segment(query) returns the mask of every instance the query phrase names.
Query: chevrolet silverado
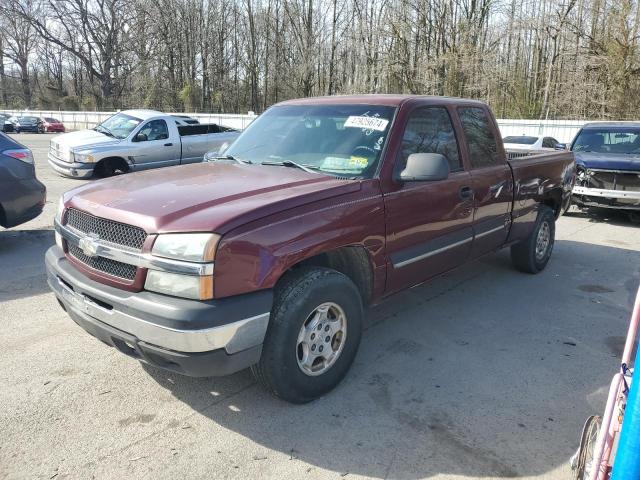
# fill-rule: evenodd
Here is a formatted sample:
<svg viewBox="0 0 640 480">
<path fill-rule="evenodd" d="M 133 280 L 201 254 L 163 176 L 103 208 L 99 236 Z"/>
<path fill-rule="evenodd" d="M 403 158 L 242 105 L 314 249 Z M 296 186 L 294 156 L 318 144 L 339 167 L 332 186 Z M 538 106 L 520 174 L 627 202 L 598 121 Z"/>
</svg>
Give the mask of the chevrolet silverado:
<svg viewBox="0 0 640 480">
<path fill-rule="evenodd" d="M 504 247 L 510 247 L 513 263 L 521 272 L 538 273 L 546 267 L 554 246 L 555 220 L 568 204 L 576 173 L 573 154 L 565 151 L 507 161 L 494 116 L 484 102 L 437 97 L 373 95 L 313 98 L 287 101 L 270 108 L 251 124 L 224 154 L 203 164 L 139 173 L 87 184 L 70 191 L 61 199 L 55 224 L 56 244 L 45 254 L 49 285 L 70 317 L 91 335 L 142 362 L 191 376 L 226 375 L 251 366 L 257 380 L 277 396 L 292 402 L 308 402 L 326 393 L 342 380 L 354 359 L 361 339 L 364 309 L 390 295 Z"/>
</svg>

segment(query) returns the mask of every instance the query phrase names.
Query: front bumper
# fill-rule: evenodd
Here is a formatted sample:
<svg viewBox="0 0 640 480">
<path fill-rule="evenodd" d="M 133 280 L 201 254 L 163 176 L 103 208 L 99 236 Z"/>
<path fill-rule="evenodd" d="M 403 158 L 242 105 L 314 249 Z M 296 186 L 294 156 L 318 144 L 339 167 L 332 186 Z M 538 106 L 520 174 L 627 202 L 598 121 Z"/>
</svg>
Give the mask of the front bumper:
<svg viewBox="0 0 640 480">
<path fill-rule="evenodd" d="M 229 374 L 246 368 L 259 360 L 263 341 L 268 325 L 273 293 L 267 290 L 241 296 L 209 301 L 199 301 L 176 298 L 145 291 L 134 293 L 112 287 L 90 280 L 73 267 L 57 245 L 48 250 L 45 258 L 49 285 L 63 307 L 75 322 L 92 335 L 128 355 L 155 366 L 191 376 L 213 376 Z"/>
<path fill-rule="evenodd" d="M 64 176 L 75 178 L 86 178 L 93 175 L 94 168 L 94 164 L 78 163 L 68 163 L 58 159 L 49 153 L 48 156 L 48 163 L 55 171 Z"/>
<path fill-rule="evenodd" d="M 599 189 L 580 186 L 573 186 L 572 195 L 576 203 L 587 206 L 595 206 L 609 208 L 632 210 L 636 210 L 640 209 L 640 191 L 611 190 L 607 189 Z"/>
</svg>

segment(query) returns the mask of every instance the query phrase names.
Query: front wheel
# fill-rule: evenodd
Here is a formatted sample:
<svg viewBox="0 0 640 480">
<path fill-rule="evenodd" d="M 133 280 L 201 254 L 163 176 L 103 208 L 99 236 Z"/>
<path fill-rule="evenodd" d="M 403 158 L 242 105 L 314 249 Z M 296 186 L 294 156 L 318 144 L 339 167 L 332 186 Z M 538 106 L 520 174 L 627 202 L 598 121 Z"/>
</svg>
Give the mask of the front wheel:
<svg viewBox="0 0 640 480">
<path fill-rule="evenodd" d="M 540 205 L 535 226 L 528 238 L 517 244 L 511 246 L 511 257 L 513 265 L 519 270 L 528 273 L 538 273 L 546 267 L 553 249 L 555 238 L 555 215 L 553 210 L 549 207 L 545 205 Z"/>
<path fill-rule="evenodd" d="M 314 400 L 333 389 L 345 376 L 356 355 L 361 338 L 363 310 L 360 294 L 354 283 L 342 273 L 326 268 L 304 268 L 288 274 L 277 288 L 276 297 L 260 361 L 252 367 L 252 371 L 259 382 L 276 396 L 293 403 L 304 403 Z"/>
</svg>

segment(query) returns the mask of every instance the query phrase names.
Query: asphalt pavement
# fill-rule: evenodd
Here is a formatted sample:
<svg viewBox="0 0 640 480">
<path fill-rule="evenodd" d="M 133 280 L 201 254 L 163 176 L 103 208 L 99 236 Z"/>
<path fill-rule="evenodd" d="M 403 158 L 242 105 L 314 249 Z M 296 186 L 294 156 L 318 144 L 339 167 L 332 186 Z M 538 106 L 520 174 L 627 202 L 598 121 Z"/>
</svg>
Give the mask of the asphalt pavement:
<svg viewBox="0 0 640 480">
<path fill-rule="evenodd" d="M 558 222 L 555 249 L 547 269 L 539 275 L 526 275 L 513 270 L 506 250 L 390 298 L 367 313 L 367 326 L 356 361 L 343 383 L 332 393 L 308 405 L 294 406 L 272 398 L 256 384 L 248 370 L 225 378 L 193 379 L 145 367 L 86 334 L 62 311 L 46 284 L 43 255 L 53 241 L 52 224 L 59 195 L 85 181 L 60 178 L 45 162 L 50 135 L 20 134 L 15 137 L 33 150 L 39 178 L 48 186 L 47 205 L 41 217 L 0 235 L 0 478 L 151 478 L 259 478 L 302 479 L 349 478 L 440 479 L 503 478 L 570 479 L 567 462 L 577 446 L 583 421 L 591 414 L 602 413 L 610 380 L 617 370 L 635 292 L 640 282 L 640 229 L 622 216 L 602 211 L 563 216 Z"/>
</svg>

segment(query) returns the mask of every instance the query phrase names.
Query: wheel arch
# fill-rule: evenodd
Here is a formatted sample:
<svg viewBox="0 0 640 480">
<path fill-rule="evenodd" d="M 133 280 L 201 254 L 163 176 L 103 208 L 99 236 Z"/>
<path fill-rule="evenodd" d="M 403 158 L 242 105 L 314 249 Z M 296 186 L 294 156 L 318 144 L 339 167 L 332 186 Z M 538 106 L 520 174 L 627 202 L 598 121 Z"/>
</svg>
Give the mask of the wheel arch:
<svg viewBox="0 0 640 480">
<path fill-rule="evenodd" d="M 562 188 L 554 188 L 549 190 L 545 191 L 540 201 L 541 204 L 550 207 L 554 212 L 556 219 L 559 217 L 562 212 L 563 197 L 562 196 Z"/>
<path fill-rule="evenodd" d="M 100 165 L 109 162 L 114 162 L 118 167 L 122 167 L 126 173 L 130 170 L 129 165 L 125 159 L 120 156 L 113 155 L 103 158 L 96 162 L 94 169 L 98 169 Z"/>
<path fill-rule="evenodd" d="M 368 251 L 364 246 L 358 245 L 352 245 L 338 248 L 317 254 L 299 261 L 287 267 L 282 273 L 276 282 L 275 289 L 290 274 L 296 271 L 302 267 L 323 267 L 335 270 L 345 275 L 355 284 L 359 291 L 364 305 L 368 305 L 372 301 L 374 284 L 373 262 Z"/>
</svg>

